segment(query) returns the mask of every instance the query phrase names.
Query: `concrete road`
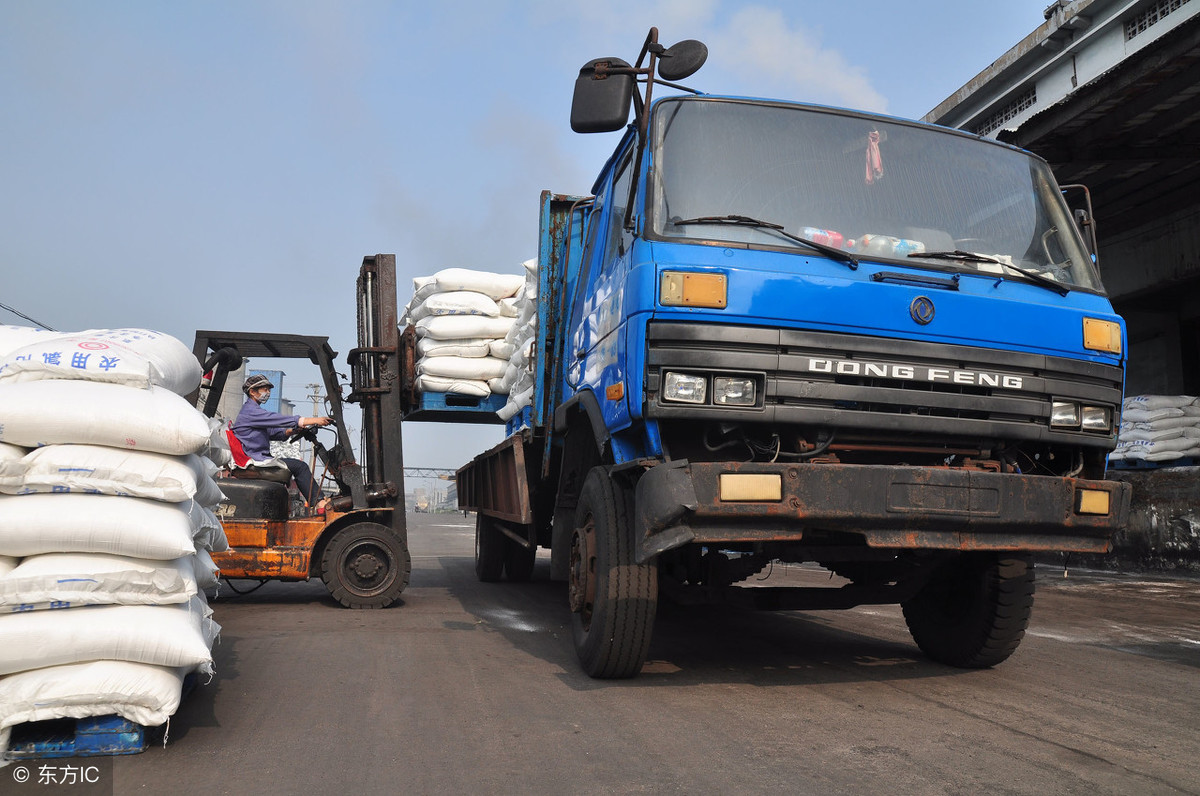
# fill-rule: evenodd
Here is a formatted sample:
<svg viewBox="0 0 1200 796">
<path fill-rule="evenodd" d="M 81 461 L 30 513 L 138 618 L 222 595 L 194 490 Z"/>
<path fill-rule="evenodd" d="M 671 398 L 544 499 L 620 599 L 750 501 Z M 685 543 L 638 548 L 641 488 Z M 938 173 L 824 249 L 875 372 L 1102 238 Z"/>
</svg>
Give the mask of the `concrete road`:
<svg viewBox="0 0 1200 796">
<path fill-rule="evenodd" d="M 320 583 L 271 584 L 244 598 L 223 590 L 214 607 L 224 630 L 216 655 L 217 678 L 188 697 L 171 723 L 169 745 L 115 761 L 115 793 L 273 794 L 616 793 L 1200 793 L 1200 583 L 1040 570 L 1031 631 L 1012 659 L 990 671 L 959 671 L 929 662 L 914 648 L 897 607 L 869 607 L 850 611 L 772 614 L 661 605 L 649 662 L 641 676 L 630 681 L 594 681 L 579 673 L 568 633 L 565 585 L 547 582 L 548 559 L 540 558 L 532 584 L 479 584 L 473 573 L 473 521 L 458 515 L 410 515 L 414 572 L 402 604 L 379 612 L 336 608 Z M 770 577 L 825 577 L 816 571 L 777 567 Z"/>
</svg>

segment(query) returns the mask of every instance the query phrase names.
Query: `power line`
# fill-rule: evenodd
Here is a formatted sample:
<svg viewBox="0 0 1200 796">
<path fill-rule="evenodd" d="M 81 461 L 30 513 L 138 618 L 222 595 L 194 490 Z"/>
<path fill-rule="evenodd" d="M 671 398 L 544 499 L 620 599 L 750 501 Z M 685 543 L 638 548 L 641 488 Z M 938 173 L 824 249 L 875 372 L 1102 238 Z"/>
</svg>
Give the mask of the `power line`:
<svg viewBox="0 0 1200 796">
<path fill-rule="evenodd" d="M 48 325 L 36 320 L 25 314 L 5 304 L 0 303 L 0 308 L 8 311 L 34 324 L 39 327 L 47 330 L 55 332 L 59 330 L 54 329 Z"/>
</svg>

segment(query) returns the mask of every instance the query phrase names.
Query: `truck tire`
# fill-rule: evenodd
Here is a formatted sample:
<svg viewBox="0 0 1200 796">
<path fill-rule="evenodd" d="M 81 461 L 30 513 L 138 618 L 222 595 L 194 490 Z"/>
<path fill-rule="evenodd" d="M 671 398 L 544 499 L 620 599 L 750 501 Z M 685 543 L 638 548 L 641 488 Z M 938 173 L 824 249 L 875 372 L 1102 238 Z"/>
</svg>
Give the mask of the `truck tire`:
<svg viewBox="0 0 1200 796">
<path fill-rule="evenodd" d="M 360 522 L 337 531 L 324 550 L 321 561 L 321 577 L 334 599 L 347 608 L 383 608 L 393 603 L 407 586 L 411 569 L 411 558 L 404 540 L 389 527 L 378 523 Z"/>
<path fill-rule="evenodd" d="M 914 640 L 923 652 L 934 660 L 959 668 L 986 668 L 1003 662 L 1015 651 L 1024 635 L 1031 612 L 1035 587 L 1033 562 L 1027 554 L 1009 553 L 965 554 L 941 570 L 913 597 L 902 603 L 904 617 Z"/>
<path fill-rule="evenodd" d="M 524 582 L 530 580 L 534 566 L 537 550 L 536 546 L 525 547 L 511 538 L 504 537 L 504 568 L 507 579 L 514 582 Z"/>
<path fill-rule="evenodd" d="M 593 467 L 585 480 L 577 508 L 570 555 L 569 596 L 573 641 L 581 666 L 589 676 L 599 678 L 631 678 L 640 671 L 649 649 L 657 603 L 657 569 L 654 564 L 636 564 L 632 528 L 632 490 L 611 478 L 606 467 Z"/>
<path fill-rule="evenodd" d="M 506 536 L 495 526 L 495 521 L 481 513 L 477 514 L 475 538 L 475 569 L 478 580 L 482 582 L 495 582 L 500 580 L 505 562 L 505 548 Z"/>
</svg>

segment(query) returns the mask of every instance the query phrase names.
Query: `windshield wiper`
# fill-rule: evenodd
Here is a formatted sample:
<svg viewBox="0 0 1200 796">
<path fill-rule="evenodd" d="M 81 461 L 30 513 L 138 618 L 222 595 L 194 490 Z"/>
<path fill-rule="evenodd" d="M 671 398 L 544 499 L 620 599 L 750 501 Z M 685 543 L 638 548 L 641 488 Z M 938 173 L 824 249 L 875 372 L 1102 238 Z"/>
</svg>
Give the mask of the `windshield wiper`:
<svg viewBox="0 0 1200 796">
<path fill-rule="evenodd" d="M 811 248 L 846 264 L 853 270 L 858 269 L 858 259 L 846 251 L 792 234 L 786 231 L 783 225 L 765 221 L 748 216 L 731 214 L 732 215 L 698 217 L 687 219 L 671 218 L 670 223 L 675 226 L 706 224 L 746 226 L 774 231 L 786 238 Z"/>
<path fill-rule="evenodd" d="M 983 262 L 996 264 L 1021 274 L 1040 286 L 1047 288 L 1063 296 L 1069 295 L 1070 289 L 1065 285 L 1036 272 L 1012 264 L 998 258 L 961 250 L 950 250 L 951 251 L 916 252 L 906 255 L 910 258 L 943 259 L 964 262 Z"/>
</svg>

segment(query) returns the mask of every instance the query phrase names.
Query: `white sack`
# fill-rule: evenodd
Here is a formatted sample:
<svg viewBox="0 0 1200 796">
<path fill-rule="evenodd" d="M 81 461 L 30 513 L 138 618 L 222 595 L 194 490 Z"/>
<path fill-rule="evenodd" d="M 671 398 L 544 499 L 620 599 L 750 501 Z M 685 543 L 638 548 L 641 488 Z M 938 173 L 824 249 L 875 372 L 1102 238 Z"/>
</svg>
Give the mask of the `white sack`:
<svg viewBox="0 0 1200 796">
<path fill-rule="evenodd" d="M 5 576 L 18 566 L 21 560 L 19 557 L 0 555 L 0 579 Z"/>
<path fill-rule="evenodd" d="M 519 313 L 520 303 L 524 298 L 519 293 L 517 297 L 501 299 L 498 303 L 500 316 L 507 317 L 518 317 Z"/>
<path fill-rule="evenodd" d="M 481 293 L 470 291 L 451 291 L 432 294 L 411 308 L 408 314 L 411 322 L 415 322 L 425 317 L 447 315 L 475 315 L 493 317 L 500 315 L 500 309 L 495 300 Z"/>
<path fill-rule="evenodd" d="M 502 377 L 498 380 L 490 380 L 489 384 L 493 392 L 500 394 L 510 394 L 513 386 L 521 372 L 519 368 L 513 365 L 510 360 L 509 365 Z"/>
<path fill-rule="evenodd" d="M 1181 416 L 1161 418 L 1152 422 L 1131 422 L 1123 420 L 1120 427 L 1122 433 L 1130 429 L 1153 430 L 1163 430 L 1177 428 L 1197 427 L 1200 422 L 1200 417 L 1185 415 Z"/>
<path fill-rule="evenodd" d="M 121 384 L 141 388 L 161 386 L 179 395 L 186 395 L 200 386 L 201 367 L 195 356 L 181 341 L 164 333 L 143 329 L 104 329 L 59 335 L 28 344 L 12 351 L 0 359 L 0 384 L 47 379 L 74 379 Z"/>
<path fill-rule="evenodd" d="M 26 557 L 9 575 L 0 578 L 0 613 L 47 609 L 63 609 L 85 605 L 166 605 L 186 602 L 197 593 L 197 581 L 191 555 L 169 561 L 159 561 L 93 553 L 58 553 Z"/>
<path fill-rule="evenodd" d="M 525 283 L 524 296 L 527 300 L 536 302 L 538 296 L 539 282 L 537 258 L 530 258 L 522 263 Z"/>
<path fill-rule="evenodd" d="M 503 317 L 491 318 L 480 316 L 431 316 L 422 319 L 415 324 L 419 336 L 443 340 L 486 338 L 496 339 L 505 337 L 514 324 L 516 319 Z"/>
<path fill-rule="evenodd" d="M 60 333 L 29 327 L 9 325 L 0 325 L 0 359 L 10 352 L 28 345 L 58 337 Z"/>
<path fill-rule="evenodd" d="M 415 380 L 416 389 L 420 392 L 453 393 L 478 397 L 488 397 L 491 393 L 487 381 L 447 378 L 424 375 L 420 375 Z"/>
<path fill-rule="evenodd" d="M 484 294 L 495 300 L 514 296 L 524 282 L 524 275 L 491 273 L 458 268 L 449 268 L 435 273 L 438 291 L 472 291 Z"/>
<path fill-rule="evenodd" d="M 195 580 L 199 589 L 206 589 L 215 587 L 219 585 L 220 570 L 208 552 L 201 548 L 196 551 L 195 555 L 190 558 L 194 571 Z"/>
<path fill-rule="evenodd" d="M 203 458 L 214 465 L 214 469 L 229 469 L 233 464 L 231 451 L 226 433 L 225 423 L 216 418 L 206 418 L 209 429 L 209 439 L 205 447 L 200 453 Z M 209 475 L 214 475 L 212 470 Z"/>
<path fill-rule="evenodd" d="M 1156 409 L 1127 409 L 1122 412 L 1122 422 L 1133 423 L 1150 423 L 1159 421 L 1163 419 L 1185 416 L 1185 412 L 1179 408 L 1168 407 Z"/>
<path fill-rule="evenodd" d="M 157 666 L 123 661 L 101 660 L 29 670 L 0 679 L 0 728 L 9 728 L 18 724 L 64 718 L 83 718 L 116 714 L 133 723 L 145 726 L 161 726 L 179 707 L 183 681 L 190 668 Z"/>
<path fill-rule="evenodd" d="M 496 358 L 504 360 L 510 359 L 517 349 L 517 345 L 506 341 L 491 341 L 489 355 Z"/>
<path fill-rule="evenodd" d="M 507 421 L 527 406 L 531 404 L 533 389 L 531 385 L 518 392 L 513 394 L 509 401 L 497 413 L 501 420 Z"/>
<path fill-rule="evenodd" d="M 187 513 L 193 529 L 193 539 L 197 547 L 214 552 L 223 552 L 229 549 L 228 541 L 219 518 L 214 511 L 202 505 L 197 501 L 175 504 Z"/>
<path fill-rule="evenodd" d="M 492 340 L 484 338 L 456 340 L 439 340 L 432 338 L 420 338 L 417 344 L 417 353 L 422 357 L 454 356 L 467 357 L 481 357 L 489 355 Z"/>
<path fill-rule="evenodd" d="M 193 535 L 199 533 L 182 504 L 166 503 L 135 498 L 92 495 L 65 494 L 51 495 L 0 496 L 0 555 L 26 556 L 58 552 L 95 552 L 162 560 L 170 560 L 194 552 Z"/>
<path fill-rule="evenodd" d="M 415 277 L 413 280 L 413 297 L 410 306 L 415 306 L 434 293 L 438 291 L 437 278 L 432 276 Z"/>
<path fill-rule="evenodd" d="M 1139 395 L 1126 397 L 1121 404 L 1124 409 L 1145 410 L 1149 411 L 1167 408 L 1180 408 L 1197 403 L 1197 397 L 1188 395 Z"/>
<path fill-rule="evenodd" d="M 212 610 L 197 595 L 186 604 L 162 606 L 94 606 L 55 611 L 35 611 L 0 615 L 0 675 L 52 666 L 98 660 L 119 660 L 173 667 L 195 667 L 206 673 L 212 672 L 211 647 L 221 628 L 211 618 Z"/>
<path fill-rule="evenodd" d="M 1142 428 L 1134 427 L 1126 428 L 1122 427 L 1119 437 L 1120 441 L 1142 440 L 1147 441 L 1174 439 L 1183 436 L 1184 429 L 1179 427 L 1156 430 L 1152 428 Z"/>
<path fill-rule="evenodd" d="M 530 302 L 519 308 L 516 326 L 522 328 L 528 326 L 536 328 L 537 314 L 537 306 L 535 302 Z"/>
<path fill-rule="evenodd" d="M 9 478 L 20 478 L 24 470 L 23 458 L 28 454 L 28 449 L 6 443 L 0 442 L 0 479 Z"/>
<path fill-rule="evenodd" d="M 0 468 L 0 492 L 15 494 L 77 492 L 138 497 L 170 502 L 179 502 L 195 499 L 203 505 L 214 505 L 220 502 L 222 494 L 196 454 L 179 457 L 164 454 L 91 445 L 49 445 L 30 452 L 24 459 L 23 470 L 19 476 L 5 476 Z"/>
<path fill-rule="evenodd" d="M 502 376 L 508 364 L 505 360 L 489 357 L 472 358 L 448 356 L 422 358 L 417 364 L 418 374 L 446 378 L 484 381 Z"/>
<path fill-rule="evenodd" d="M 1200 440 L 1187 437 L 1179 437 L 1174 439 L 1160 440 L 1120 440 L 1114 452 L 1122 459 L 1158 461 L 1166 459 L 1176 459 L 1185 456 L 1191 456 L 1200 455 Z"/>
<path fill-rule="evenodd" d="M 44 381 L 0 385 L 0 441 L 30 447 L 54 444 L 82 443 L 179 455 L 201 452 L 209 444 L 210 432 L 207 418 L 181 397 L 162 387 L 139 389 L 126 386 L 82 381 Z"/>
</svg>

